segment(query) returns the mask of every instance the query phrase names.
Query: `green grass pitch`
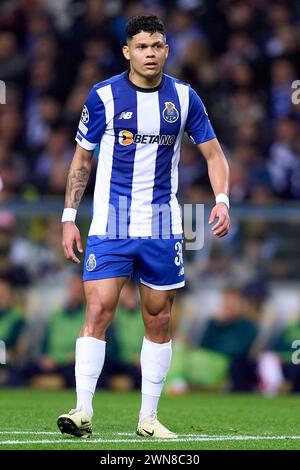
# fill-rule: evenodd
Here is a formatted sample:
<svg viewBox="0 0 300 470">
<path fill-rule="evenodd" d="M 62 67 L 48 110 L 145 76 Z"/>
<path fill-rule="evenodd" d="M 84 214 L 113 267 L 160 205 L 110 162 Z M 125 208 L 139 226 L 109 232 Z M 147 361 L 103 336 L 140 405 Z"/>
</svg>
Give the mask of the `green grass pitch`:
<svg viewBox="0 0 300 470">
<path fill-rule="evenodd" d="M 74 406 L 75 393 L 68 391 L 43 391 L 27 389 L 12 390 L 2 389 L 0 393 L 1 412 L 0 449 L 54 449 L 133 450 L 137 449 L 148 450 L 257 449 L 300 449 L 300 396 L 282 396 L 270 399 L 255 395 L 214 395 L 195 393 L 174 397 L 163 396 L 160 403 L 159 416 L 162 423 L 180 435 L 177 441 L 170 441 L 139 437 L 135 435 L 135 430 L 140 401 L 140 393 L 117 393 L 102 391 L 97 392 L 94 401 L 93 437 L 87 441 L 60 434 L 56 426 L 56 419 L 58 415 L 67 411 Z"/>
</svg>

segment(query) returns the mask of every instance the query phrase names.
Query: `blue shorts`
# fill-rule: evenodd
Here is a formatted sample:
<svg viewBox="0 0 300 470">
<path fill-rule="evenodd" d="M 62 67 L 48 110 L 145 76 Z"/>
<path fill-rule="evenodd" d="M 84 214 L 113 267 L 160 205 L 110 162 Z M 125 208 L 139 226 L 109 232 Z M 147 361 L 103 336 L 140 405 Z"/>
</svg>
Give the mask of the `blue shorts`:
<svg viewBox="0 0 300 470">
<path fill-rule="evenodd" d="M 128 277 L 132 276 L 135 282 L 140 282 L 154 289 L 161 290 L 173 289 L 183 287 L 185 283 L 183 258 L 182 253 L 182 238 L 175 237 L 170 239 L 155 239 L 139 238 L 113 239 L 103 238 L 96 236 L 88 236 L 84 265 L 83 280 L 85 281 L 121 277 L 125 276 Z"/>
</svg>

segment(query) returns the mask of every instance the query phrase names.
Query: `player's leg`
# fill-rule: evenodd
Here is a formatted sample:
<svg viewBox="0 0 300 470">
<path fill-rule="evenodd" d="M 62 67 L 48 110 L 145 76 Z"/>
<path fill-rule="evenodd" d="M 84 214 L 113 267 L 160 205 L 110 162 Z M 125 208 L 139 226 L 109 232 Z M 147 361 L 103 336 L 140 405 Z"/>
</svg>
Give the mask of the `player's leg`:
<svg viewBox="0 0 300 470">
<path fill-rule="evenodd" d="M 86 298 L 86 313 L 84 323 L 76 343 L 76 363 L 75 367 L 77 400 L 77 408 L 83 406 L 91 416 L 93 412 L 92 407 L 92 398 L 94 394 L 98 379 L 101 373 L 103 367 L 105 356 L 105 333 L 113 318 L 118 301 L 120 292 L 127 277 L 119 277 L 119 278 L 88 281 L 84 283 L 85 294 Z"/>
<path fill-rule="evenodd" d="M 171 327 L 170 325 L 172 304 L 175 296 L 176 290 L 155 290 L 140 283 L 140 288 L 143 318 L 145 326 L 145 336 L 142 347 L 141 354 L 142 384 L 142 400 L 138 427 L 137 432 L 139 435 L 166 438 L 176 438 L 177 436 L 159 423 L 157 419 L 157 409 L 159 400 L 170 364 L 172 355 Z"/>
<path fill-rule="evenodd" d="M 71 434 L 81 437 L 88 437 L 91 433 L 91 420 L 93 413 L 92 402 L 98 379 L 101 373 L 103 367 L 105 356 L 105 332 L 113 318 L 118 301 L 120 292 L 127 277 L 118 277 L 114 278 L 88 281 L 84 283 L 86 299 L 86 313 L 84 323 L 76 343 L 76 358 L 75 367 L 76 383 L 77 403 L 76 408 L 69 413 L 59 417 L 57 422 L 59 427 L 62 432 Z"/>
<path fill-rule="evenodd" d="M 184 269 L 182 253 L 182 238 L 180 234 L 166 239 L 152 239 L 141 242 L 143 246 L 138 257 L 138 263 L 136 271 L 139 276 L 143 318 L 146 332 L 141 353 L 142 383 L 142 401 L 138 433 L 144 435 L 152 435 L 156 437 L 173 438 L 177 436 L 169 431 L 158 422 L 156 416 L 158 403 L 171 361 L 172 351 L 170 324 L 172 303 L 177 289 L 184 286 Z"/>
</svg>

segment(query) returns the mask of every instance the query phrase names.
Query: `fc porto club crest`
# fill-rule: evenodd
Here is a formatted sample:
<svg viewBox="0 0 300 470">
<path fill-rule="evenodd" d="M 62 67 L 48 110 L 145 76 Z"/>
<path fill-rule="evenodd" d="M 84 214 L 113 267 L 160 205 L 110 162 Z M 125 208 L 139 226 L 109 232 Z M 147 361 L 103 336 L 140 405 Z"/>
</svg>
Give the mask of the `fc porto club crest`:
<svg viewBox="0 0 300 470">
<path fill-rule="evenodd" d="M 168 123 L 172 123 L 176 122 L 179 116 L 179 113 L 175 106 L 175 104 L 171 102 L 165 102 L 165 107 L 163 111 L 163 117 Z"/>
<path fill-rule="evenodd" d="M 96 265 L 96 261 L 95 256 L 94 254 L 90 254 L 86 263 L 86 267 L 87 271 L 91 271 L 95 269 Z"/>
</svg>

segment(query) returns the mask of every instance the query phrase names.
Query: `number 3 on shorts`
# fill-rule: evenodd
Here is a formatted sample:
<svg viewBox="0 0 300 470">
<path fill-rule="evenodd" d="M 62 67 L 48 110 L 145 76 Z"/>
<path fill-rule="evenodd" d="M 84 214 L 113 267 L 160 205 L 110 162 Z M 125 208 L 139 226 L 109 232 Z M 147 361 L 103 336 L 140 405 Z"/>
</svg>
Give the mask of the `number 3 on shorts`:
<svg viewBox="0 0 300 470">
<path fill-rule="evenodd" d="M 174 262 L 176 266 L 180 266 L 183 262 L 182 244 L 183 242 L 181 241 L 182 242 L 177 241 L 179 242 L 176 242 L 174 247 L 177 255 L 174 260 Z"/>
</svg>

